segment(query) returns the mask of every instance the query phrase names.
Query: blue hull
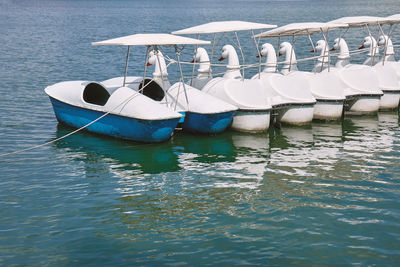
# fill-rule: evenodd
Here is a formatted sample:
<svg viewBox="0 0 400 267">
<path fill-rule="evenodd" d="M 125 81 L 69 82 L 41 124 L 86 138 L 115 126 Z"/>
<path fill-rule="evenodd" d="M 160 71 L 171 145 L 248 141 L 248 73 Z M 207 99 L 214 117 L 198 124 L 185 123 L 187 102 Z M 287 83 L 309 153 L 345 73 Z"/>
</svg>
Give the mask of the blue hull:
<svg viewBox="0 0 400 267">
<path fill-rule="evenodd" d="M 185 119 L 182 125 L 183 129 L 191 132 L 200 133 L 211 134 L 223 132 L 231 124 L 235 111 L 228 112 L 211 114 L 204 114 L 188 112 L 185 113 Z"/>
<path fill-rule="evenodd" d="M 126 117 L 112 114 L 108 114 L 107 116 L 92 124 L 86 128 L 89 131 L 118 138 L 141 142 L 161 142 L 169 139 L 171 136 L 180 118 L 157 120 L 143 120 Z M 104 114 L 104 112 L 95 111 L 67 104 L 50 97 L 57 120 L 68 125 L 79 128 L 93 121 Z"/>
</svg>

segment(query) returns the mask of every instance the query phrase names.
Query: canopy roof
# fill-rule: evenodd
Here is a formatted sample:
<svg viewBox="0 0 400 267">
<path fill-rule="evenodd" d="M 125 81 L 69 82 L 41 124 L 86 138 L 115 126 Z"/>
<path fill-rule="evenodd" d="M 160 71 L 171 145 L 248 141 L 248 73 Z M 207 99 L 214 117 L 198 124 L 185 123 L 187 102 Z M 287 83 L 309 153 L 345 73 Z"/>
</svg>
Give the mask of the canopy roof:
<svg viewBox="0 0 400 267">
<path fill-rule="evenodd" d="M 346 24 L 333 23 L 311 22 L 306 22 L 302 23 L 294 23 L 279 27 L 275 29 L 271 30 L 255 35 L 255 38 L 275 37 L 304 35 L 317 33 L 339 28 L 345 28 L 349 26 Z"/>
<path fill-rule="evenodd" d="M 394 21 L 391 23 L 400 23 L 400 14 L 396 14 L 386 17 L 386 19 Z"/>
<path fill-rule="evenodd" d="M 278 26 L 276 25 L 265 24 L 240 21 L 221 21 L 217 22 L 212 22 L 192 27 L 172 32 L 172 34 L 207 34 L 225 32 L 231 32 L 249 30 L 266 29 L 271 28 L 275 28 Z"/>
<path fill-rule="evenodd" d="M 371 26 L 379 24 L 384 24 L 397 23 L 395 19 L 386 18 L 373 16 L 354 16 L 352 17 L 344 17 L 334 20 L 333 20 L 328 23 L 344 23 L 349 25 L 349 27 L 361 27 L 366 25 Z"/>
<path fill-rule="evenodd" d="M 92 45 L 110 45 L 137 46 L 158 45 L 201 45 L 210 44 L 210 41 L 206 41 L 190 38 L 168 34 L 136 34 L 132 35 L 116 38 L 98 42 L 93 42 Z"/>
</svg>

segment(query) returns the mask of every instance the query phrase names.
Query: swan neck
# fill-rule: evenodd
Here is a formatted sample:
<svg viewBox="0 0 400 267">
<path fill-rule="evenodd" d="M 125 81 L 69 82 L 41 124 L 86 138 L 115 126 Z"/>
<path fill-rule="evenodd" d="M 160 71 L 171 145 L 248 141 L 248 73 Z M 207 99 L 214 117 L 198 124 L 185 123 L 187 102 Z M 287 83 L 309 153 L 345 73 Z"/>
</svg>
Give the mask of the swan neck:
<svg viewBox="0 0 400 267">
<path fill-rule="evenodd" d="M 346 59 L 350 58 L 350 55 L 348 46 L 345 40 L 343 39 L 341 39 L 339 43 L 339 54 L 338 59 Z"/>
<path fill-rule="evenodd" d="M 269 47 L 267 51 L 266 65 L 264 69 L 263 68 L 263 72 L 268 72 L 268 73 L 276 71 L 277 59 L 276 55 L 275 50 L 273 47 Z"/>
</svg>

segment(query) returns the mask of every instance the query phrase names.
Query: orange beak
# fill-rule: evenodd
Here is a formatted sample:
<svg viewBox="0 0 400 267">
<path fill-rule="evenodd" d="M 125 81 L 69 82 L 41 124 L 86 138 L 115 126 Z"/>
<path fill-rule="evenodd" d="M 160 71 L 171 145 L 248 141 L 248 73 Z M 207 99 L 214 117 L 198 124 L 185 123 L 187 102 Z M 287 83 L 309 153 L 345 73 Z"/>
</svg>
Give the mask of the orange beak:
<svg viewBox="0 0 400 267">
<path fill-rule="evenodd" d="M 190 63 L 195 63 L 196 62 L 194 58 Z"/>
<path fill-rule="evenodd" d="M 366 47 L 363 45 L 358 48 L 359 49 L 364 49 Z"/>
<path fill-rule="evenodd" d="M 221 57 L 217 60 L 220 61 L 221 61 L 225 59 L 224 57 Z"/>
<path fill-rule="evenodd" d="M 151 66 L 152 64 L 148 62 L 147 61 L 146 66 Z"/>
<path fill-rule="evenodd" d="M 260 54 L 255 56 L 257 57 L 255 58 L 259 58 L 263 56 Z"/>
<path fill-rule="evenodd" d="M 315 49 L 311 49 L 310 51 L 311 53 L 315 53 L 317 51 Z"/>
<path fill-rule="evenodd" d="M 334 47 L 329 50 L 331 51 L 335 51 L 336 49 Z"/>
<path fill-rule="evenodd" d="M 280 51 L 278 54 L 279 57 L 283 55 Z"/>
</svg>

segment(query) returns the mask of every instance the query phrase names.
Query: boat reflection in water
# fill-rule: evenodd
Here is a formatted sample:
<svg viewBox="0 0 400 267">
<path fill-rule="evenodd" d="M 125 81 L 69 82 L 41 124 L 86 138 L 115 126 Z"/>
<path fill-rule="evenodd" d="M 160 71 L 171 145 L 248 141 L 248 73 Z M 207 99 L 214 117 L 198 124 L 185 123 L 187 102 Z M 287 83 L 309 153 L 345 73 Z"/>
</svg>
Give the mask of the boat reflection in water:
<svg viewBox="0 0 400 267">
<path fill-rule="evenodd" d="M 197 178 L 202 180 L 201 185 L 209 188 L 234 187 L 238 187 L 255 188 L 263 176 L 267 164 L 268 146 L 268 135 L 264 133 L 262 134 L 249 134 L 230 131 L 214 136 L 200 136 L 180 134 L 176 134 L 172 140 L 173 144 L 184 152 L 179 154 L 180 167 L 192 173 L 196 173 Z"/>
<path fill-rule="evenodd" d="M 118 176 L 127 177 L 140 174 L 153 174 L 176 171 L 180 169 L 178 162 L 178 158 L 173 149 L 169 143 L 151 144 L 143 144 L 127 141 L 114 139 L 109 137 L 92 134 L 88 132 L 78 132 L 54 144 L 57 149 L 62 149 L 68 156 L 72 156 L 88 165 L 91 165 L 95 168 L 90 168 L 90 173 L 86 174 L 92 176 L 96 176 L 96 169 L 103 171 L 106 167 L 112 173 Z M 56 137 L 58 138 L 69 133 L 74 129 L 60 124 L 57 126 Z M 94 161 L 98 166 L 93 166 Z"/>
<path fill-rule="evenodd" d="M 183 132 L 176 132 L 172 140 L 173 144 L 179 152 L 181 161 L 188 160 L 192 160 L 198 163 L 210 164 L 216 162 L 231 162 L 235 161 L 235 156 L 236 156 L 234 147 L 232 143 L 231 132 L 228 131 L 217 135 L 206 135 L 186 134 Z"/>
</svg>

